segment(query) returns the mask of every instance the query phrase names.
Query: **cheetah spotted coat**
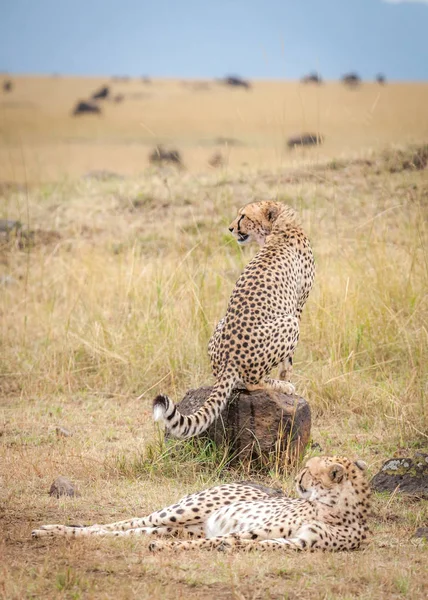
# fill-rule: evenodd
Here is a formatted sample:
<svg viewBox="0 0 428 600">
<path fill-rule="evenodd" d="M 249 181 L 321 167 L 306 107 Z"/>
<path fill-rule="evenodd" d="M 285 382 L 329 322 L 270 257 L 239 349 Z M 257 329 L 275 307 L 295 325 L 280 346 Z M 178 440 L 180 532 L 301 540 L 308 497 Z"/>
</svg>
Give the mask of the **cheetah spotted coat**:
<svg viewBox="0 0 428 600">
<path fill-rule="evenodd" d="M 224 409 L 236 383 L 243 383 L 248 390 L 268 389 L 290 394 L 294 393 L 294 387 L 290 382 L 293 355 L 299 338 L 299 324 L 302 311 L 314 281 L 314 259 L 308 239 L 298 223 L 294 211 L 289 207 L 278 202 L 264 201 L 250 204 L 242 208 L 229 228 L 240 244 L 255 240 L 262 248 L 247 266 L 237 281 L 229 302 L 225 316 L 219 323 L 209 343 L 208 350 L 214 375 L 216 380 L 212 393 L 205 403 L 196 413 L 186 416 L 180 413 L 168 396 L 160 395 L 154 399 L 153 410 L 155 420 L 163 421 L 168 432 L 176 438 L 189 438 L 204 432 Z M 280 379 L 270 379 L 270 371 L 281 365 Z"/>
<path fill-rule="evenodd" d="M 187 550 L 200 548 L 228 550 L 234 548 L 252 549 L 301 550 L 313 550 L 317 549 L 335 551 L 356 549 L 366 542 L 368 535 L 367 517 L 370 507 L 370 489 L 364 473 L 366 466 L 362 461 L 352 461 L 344 457 L 315 457 L 310 459 L 296 478 L 296 487 L 300 498 L 292 499 L 257 485 L 247 482 L 225 484 L 184 497 L 175 504 L 157 511 L 144 518 L 135 518 L 110 524 L 85 527 L 58 525 L 44 525 L 32 532 L 33 537 L 56 536 L 80 537 L 87 536 L 154 536 L 158 537 L 173 536 L 186 538 L 178 541 L 160 540 L 153 541 L 149 547 L 153 552 L 168 548 Z"/>
</svg>

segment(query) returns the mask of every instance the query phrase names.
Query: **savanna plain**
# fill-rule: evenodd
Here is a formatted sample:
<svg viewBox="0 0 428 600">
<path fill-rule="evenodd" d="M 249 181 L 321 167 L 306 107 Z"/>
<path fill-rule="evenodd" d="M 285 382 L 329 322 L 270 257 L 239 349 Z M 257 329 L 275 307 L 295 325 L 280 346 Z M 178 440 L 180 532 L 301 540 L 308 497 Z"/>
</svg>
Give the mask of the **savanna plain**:
<svg viewBox="0 0 428 600">
<path fill-rule="evenodd" d="M 0 496 L 0 597 L 5 599 L 40 598 L 173 598 L 264 599 L 427 598 L 428 545 L 411 537 L 418 527 L 428 525 L 427 500 L 398 493 L 375 495 L 370 525 L 374 535 L 365 550 L 349 553 L 149 553 L 147 539 L 31 539 L 31 530 L 43 523 L 104 523 L 146 514 L 190 492 L 222 482 L 250 478 L 292 493 L 296 466 L 273 464 L 263 471 L 249 474 L 244 465 L 227 466 L 220 448 L 186 442 L 172 452 L 151 420 L 151 401 L 160 390 L 178 401 L 187 390 L 212 382 L 206 347 L 216 322 L 222 316 L 235 281 L 257 248 L 237 246 L 226 228 L 240 206 L 255 199 L 278 199 L 296 208 L 313 246 L 317 266 L 316 283 L 303 313 L 293 377 L 298 393 L 309 401 L 312 411 L 312 441 L 305 454 L 342 454 L 367 461 L 371 477 L 388 457 L 411 455 L 428 447 L 427 365 L 428 361 L 428 180 L 427 176 L 428 84 L 388 84 L 384 86 L 366 83 L 353 90 L 331 81 L 319 86 L 279 82 L 255 82 L 251 90 L 230 89 L 216 82 L 128 81 L 54 77 L 15 77 L 12 93 L 0 95 L 0 218 L 21 221 L 21 230 L 1 234 Z M 123 97 L 121 102 L 101 101 L 102 115 L 71 116 L 73 105 L 106 83 Z M 150 165 L 148 155 L 158 143 L 180 150 L 184 167 Z M 324 145 L 289 151 L 285 143 L 290 135 L 309 131 L 323 134 Z M 79 496 L 58 499 L 48 495 L 50 484 L 60 474 L 77 483 Z M 218 169 L 207 164 L 214 153 L 223 155 Z"/>
</svg>

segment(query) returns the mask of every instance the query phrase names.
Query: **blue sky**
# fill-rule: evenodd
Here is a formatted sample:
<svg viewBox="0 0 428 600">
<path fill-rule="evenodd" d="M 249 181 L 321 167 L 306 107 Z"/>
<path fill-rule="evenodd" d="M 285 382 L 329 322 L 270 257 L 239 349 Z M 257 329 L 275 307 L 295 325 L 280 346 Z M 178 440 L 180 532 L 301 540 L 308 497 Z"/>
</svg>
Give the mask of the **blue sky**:
<svg viewBox="0 0 428 600">
<path fill-rule="evenodd" d="M 165 77 L 211 78 L 233 73 L 252 78 L 277 78 L 294 79 L 311 70 L 318 70 L 325 79 L 336 79 L 346 71 L 357 70 L 364 79 L 371 79 L 380 71 L 392 80 L 428 80 L 428 0 L 119 0 L 0 0 L 0 72 L 20 73 L 90 75 L 119 75 Z"/>
</svg>

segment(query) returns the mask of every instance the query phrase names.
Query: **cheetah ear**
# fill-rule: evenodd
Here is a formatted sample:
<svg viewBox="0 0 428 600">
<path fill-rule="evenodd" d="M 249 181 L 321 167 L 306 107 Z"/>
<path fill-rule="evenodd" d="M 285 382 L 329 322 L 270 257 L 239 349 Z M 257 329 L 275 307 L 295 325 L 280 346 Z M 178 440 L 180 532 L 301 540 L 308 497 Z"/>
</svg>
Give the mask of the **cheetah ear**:
<svg viewBox="0 0 428 600">
<path fill-rule="evenodd" d="M 329 467 L 328 474 L 330 478 L 333 482 L 339 483 L 343 480 L 345 473 L 343 466 L 337 463 L 334 463 Z"/>
<path fill-rule="evenodd" d="M 368 467 L 367 463 L 364 461 L 360 459 L 359 459 L 354 462 L 354 463 L 361 471 L 365 471 Z"/>
<path fill-rule="evenodd" d="M 266 212 L 266 218 L 269 220 L 267 221 L 273 222 L 278 216 L 280 211 L 278 206 L 272 205 L 270 206 L 269 206 Z"/>
</svg>

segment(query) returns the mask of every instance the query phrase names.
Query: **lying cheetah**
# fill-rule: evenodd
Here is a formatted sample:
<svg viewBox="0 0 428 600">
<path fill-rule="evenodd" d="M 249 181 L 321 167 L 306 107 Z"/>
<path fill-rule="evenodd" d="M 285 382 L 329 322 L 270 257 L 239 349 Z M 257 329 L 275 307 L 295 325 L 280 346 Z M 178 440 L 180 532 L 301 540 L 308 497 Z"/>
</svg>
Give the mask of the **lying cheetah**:
<svg viewBox="0 0 428 600">
<path fill-rule="evenodd" d="M 167 395 L 158 395 L 153 402 L 153 414 L 156 421 L 163 421 L 168 432 L 175 437 L 185 439 L 204 432 L 226 407 L 229 396 L 237 383 L 243 383 L 248 390 L 264 389 L 277 390 L 287 394 L 294 394 L 294 387 L 290 382 L 293 355 L 299 338 L 299 323 L 302 311 L 314 281 L 314 261 L 309 241 L 297 222 L 296 214 L 291 208 L 278 202 L 263 201 L 249 204 L 239 210 L 238 215 L 229 228 L 241 245 L 254 239 L 262 248 L 249 263 L 237 281 L 228 305 L 225 317 L 219 322 L 209 343 L 208 351 L 214 375 L 217 379 L 211 395 L 203 406 L 194 414 L 187 416 L 182 415 Z M 269 378 L 270 371 L 281 364 L 280 380 Z"/>
<path fill-rule="evenodd" d="M 233 547 L 251 549 L 313 550 L 317 549 L 334 551 L 356 549 L 367 539 L 368 529 L 366 522 L 370 505 L 370 489 L 364 473 L 366 466 L 360 459 L 355 462 L 343 457 L 315 457 L 308 460 L 305 466 L 296 478 L 296 486 L 300 499 L 292 499 L 282 495 L 272 494 L 272 490 L 246 482 L 222 485 L 184 497 L 178 503 L 155 512 L 148 516 L 110 524 L 85 527 L 58 525 L 46 525 L 32 532 L 32 537 L 53 536 L 135 536 L 139 535 L 160 536 L 180 536 L 196 538 L 177 541 L 154 540 L 148 547 L 153 551 L 169 548 L 188 550 L 201 548 L 226 550 Z"/>
</svg>

